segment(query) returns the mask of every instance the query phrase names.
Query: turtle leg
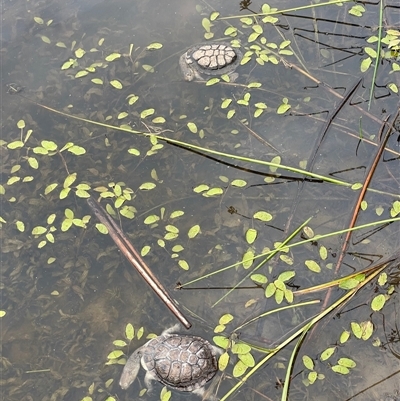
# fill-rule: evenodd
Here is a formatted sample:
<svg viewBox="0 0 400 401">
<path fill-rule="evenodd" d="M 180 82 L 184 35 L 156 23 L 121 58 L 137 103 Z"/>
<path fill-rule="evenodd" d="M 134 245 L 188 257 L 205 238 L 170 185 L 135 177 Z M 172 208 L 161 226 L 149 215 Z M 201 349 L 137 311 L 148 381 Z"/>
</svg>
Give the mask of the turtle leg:
<svg viewBox="0 0 400 401">
<path fill-rule="evenodd" d="M 122 389 L 127 389 L 133 382 L 136 378 L 140 367 L 140 361 L 142 357 L 142 346 L 132 353 L 132 354 L 127 361 L 122 372 L 121 377 L 119 383 Z"/>
<path fill-rule="evenodd" d="M 151 392 L 152 390 L 152 384 L 151 382 L 155 380 L 155 381 L 159 381 L 157 377 L 155 376 L 154 371 L 147 371 L 145 376 L 144 380 L 146 387 L 148 390 L 148 392 Z"/>
<path fill-rule="evenodd" d="M 166 335 L 168 335 L 176 332 L 180 330 L 183 327 L 179 324 L 181 323 L 176 323 L 175 325 L 165 330 L 161 333 L 161 336 Z"/>
</svg>

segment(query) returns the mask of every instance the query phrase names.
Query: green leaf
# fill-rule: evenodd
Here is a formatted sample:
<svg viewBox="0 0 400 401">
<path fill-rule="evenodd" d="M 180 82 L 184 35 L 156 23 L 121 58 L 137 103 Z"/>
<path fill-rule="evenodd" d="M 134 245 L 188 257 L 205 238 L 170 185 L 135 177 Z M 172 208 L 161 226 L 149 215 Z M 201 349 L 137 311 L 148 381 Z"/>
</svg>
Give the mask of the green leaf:
<svg viewBox="0 0 400 401">
<path fill-rule="evenodd" d="M 198 132 L 198 129 L 195 123 L 191 122 L 187 123 L 187 126 L 190 131 L 191 132 L 195 134 Z"/>
<path fill-rule="evenodd" d="M 247 243 L 251 245 L 252 244 L 253 244 L 256 239 L 258 234 L 257 230 L 251 228 L 247 230 L 246 235 L 245 233 Z"/>
<path fill-rule="evenodd" d="M 29 164 L 31 168 L 36 169 L 38 169 L 39 165 L 37 159 L 33 157 L 28 157 L 28 164 Z"/>
<path fill-rule="evenodd" d="M 44 234 L 47 230 L 45 227 L 41 226 L 37 226 L 32 229 L 32 235 L 40 235 Z"/>
<path fill-rule="evenodd" d="M 226 368 L 228 366 L 230 357 L 228 353 L 226 352 L 224 352 L 219 358 L 218 363 L 218 367 L 220 371 L 224 371 Z"/>
<path fill-rule="evenodd" d="M 310 260 L 306 260 L 305 263 L 308 269 L 314 272 L 319 273 L 321 272 L 321 269 L 319 265 L 314 261 Z"/>
<path fill-rule="evenodd" d="M 75 173 L 71 173 L 73 174 L 68 175 L 64 181 L 64 183 L 63 187 L 66 188 L 70 187 L 75 181 L 77 178 L 77 174 Z"/>
<path fill-rule="evenodd" d="M 189 264 L 184 260 L 180 260 L 179 259 L 178 264 L 182 269 L 187 271 L 188 269 L 189 271 Z"/>
<path fill-rule="evenodd" d="M 295 271 L 284 271 L 286 272 L 282 272 L 278 277 L 278 280 L 284 282 L 288 281 L 295 276 Z"/>
<path fill-rule="evenodd" d="M 253 218 L 263 221 L 267 222 L 272 220 L 272 215 L 267 212 L 263 211 L 257 211 L 253 216 Z"/>
<path fill-rule="evenodd" d="M 190 239 L 194 238 L 199 234 L 201 230 L 199 225 L 196 225 L 194 226 L 189 229 L 188 236 Z"/>
<path fill-rule="evenodd" d="M 251 347 L 249 345 L 242 343 L 235 343 L 232 348 L 232 352 L 235 354 L 245 354 L 250 352 L 251 351 Z"/>
<path fill-rule="evenodd" d="M 361 72 L 366 72 L 368 70 L 372 63 L 372 59 L 371 57 L 367 57 L 367 58 L 362 60 L 360 67 Z"/>
<path fill-rule="evenodd" d="M 374 328 L 373 323 L 370 321 L 365 321 L 360 324 L 362 331 L 362 333 L 361 338 L 365 341 L 367 340 L 372 336 Z"/>
<path fill-rule="evenodd" d="M 206 82 L 206 86 L 211 86 L 216 84 L 221 81 L 220 80 L 220 79 L 215 77 L 210 79 Z"/>
<path fill-rule="evenodd" d="M 248 367 L 254 367 L 255 365 L 255 361 L 251 353 L 246 353 L 244 354 L 239 354 L 238 356 L 239 358 L 243 363 L 245 365 Z"/>
<path fill-rule="evenodd" d="M 75 145 L 72 146 L 67 149 L 68 153 L 69 152 L 79 156 L 86 153 L 86 150 L 82 147 Z"/>
<path fill-rule="evenodd" d="M 214 343 L 219 347 L 223 349 L 227 349 L 229 345 L 229 339 L 224 336 L 214 336 L 213 339 Z"/>
<path fill-rule="evenodd" d="M 112 352 L 108 354 L 107 359 L 116 359 L 125 354 L 120 350 L 116 350 L 112 351 Z"/>
<path fill-rule="evenodd" d="M 321 361 L 325 361 L 329 359 L 334 353 L 336 349 L 336 347 L 332 347 L 328 348 L 321 353 L 320 359 Z"/>
<path fill-rule="evenodd" d="M 225 325 L 231 322 L 234 318 L 231 314 L 224 314 L 224 316 L 223 314 L 219 320 L 219 322 L 221 325 Z"/>
<path fill-rule="evenodd" d="M 120 58 L 121 56 L 121 54 L 119 53 L 112 53 L 105 57 L 105 59 L 106 61 L 111 62 L 115 60 Z"/>
<path fill-rule="evenodd" d="M 21 141 L 13 141 L 15 142 L 10 142 L 7 146 L 8 149 L 14 150 L 20 148 L 22 148 L 24 145 L 25 144 Z"/>
<path fill-rule="evenodd" d="M 356 338 L 361 339 L 362 335 L 362 329 L 360 325 L 356 322 L 351 322 L 351 329 Z"/>
<path fill-rule="evenodd" d="M 135 332 L 133 325 L 130 323 L 129 322 L 126 326 L 125 331 L 125 335 L 128 340 L 132 340 L 134 338 Z"/>
<path fill-rule="evenodd" d="M 270 283 L 266 288 L 265 293 L 266 298 L 270 298 L 271 297 L 275 294 L 276 290 L 274 283 Z"/>
<path fill-rule="evenodd" d="M 244 253 L 244 254 L 242 258 L 242 264 L 244 269 L 247 269 L 251 267 L 254 261 L 254 252 L 251 248 Z"/>
<path fill-rule="evenodd" d="M 97 223 L 96 226 L 97 230 L 101 233 L 105 235 L 109 234 L 108 233 L 108 230 L 106 226 L 105 226 L 101 223 Z"/>
<path fill-rule="evenodd" d="M 315 369 L 314 368 L 314 363 L 312 359 L 309 356 L 305 355 L 302 358 L 304 366 L 308 369 L 311 370 Z"/>
<path fill-rule="evenodd" d="M 175 211 L 171 213 L 170 218 L 173 219 L 181 216 L 184 215 L 184 211 L 178 210 L 179 211 Z"/>
<path fill-rule="evenodd" d="M 157 42 L 154 42 L 150 44 L 147 47 L 148 50 L 157 50 L 162 48 L 163 46 L 162 44 Z"/>
<path fill-rule="evenodd" d="M 75 75 L 75 78 L 79 78 L 87 76 L 89 73 L 89 72 L 85 70 L 80 70 L 82 71 L 78 71 Z"/>
<path fill-rule="evenodd" d="M 343 344 L 348 341 L 348 340 L 350 337 L 350 332 L 346 330 L 341 333 L 340 338 L 339 340 L 341 344 Z"/>
<path fill-rule="evenodd" d="M 143 119 L 154 114 L 155 113 L 155 109 L 154 108 L 150 108 L 150 109 L 143 110 L 140 115 L 141 118 Z"/>
<path fill-rule="evenodd" d="M 182 251 L 183 249 L 184 251 L 184 247 L 181 245 L 175 245 L 172 249 L 173 252 L 177 253 Z"/>
<path fill-rule="evenodd" d="M 116 80 L 112 80 L 111 82 L 110 80 L 110 85 L 117 89 L 122 89 L 123 87 L 122 83 L 120 81 Z"/>
<path fill-rule="evenodd" d="M 352 360 L 348 358 L 341 358 L 338 360 L 338 364 L 341 366 L 349 368 L 353 368 L 356 367 L 356 363 Z"/>
<path fill-rule="evenodd" d="M 147 182 L 140 185 L 139 189 L 144 190 L 151 190 L 155 188 L 156 186 L 157 185 L 151 182 Z"/>
<path fill-rule="evenodd" d="M 237 378 L 241 376 L 246 372 L 247 368 L 247 367 L 240 359 L 235 365 L 232 372 L 233 376 L 233 377 Z"/>
<path fill-rule="evenodd" d="M 61 229 L 62 230 L 60 231 L 65 232 L 72 226 L 72 220 L 66 219 L 62 222 Z"/>
<path fill-rule="evenodd" d="M 373 311 L 377 311 L 381 310 L 384 306 L 386 301 L 386 299 L 385 295 L 381 294 L 380 294 L 376 296 L 375 296 L 372 301 L 371 304 L 371 308 Z"/>
<path fill-rule="evenodd" d="M 144 220 L 144 224 L 148 225 L 153 224 L 159 221 L 160 219 L 160 217 L 156 215 L 151 215 L 145 218 L 147 219 Z"/>
<path fill-rule="evenodd" d="M 55 151 L 57 148 L 57 144 L 55 142 L 46 140 L 42 140 L 44 141 L 41 141 L 41 146 L 48 151 Z"/>
<path fill-rule="evenodd" d="M 266 284 L 268 281 L 267 277 L 261 274 L 254 274 L 250 276 L 250 279 L 254 281 L 257 284 Z"/>
<path fill-rule="evenodd" d="M 332 365 L 332 370 L 337 373 L 345 375 L 350 373 L 350 370 L 346 367 L 339 365 L 334 365 L 333 367 Z"/>
<path fill-rule="evenodd" d="M 232 181 L 231 184 L 233 186 L 241 188 L 247 185 L 247 182 L 243 180 L 237 179 L 236 179 Z"/>
<path fill-rule="evenodd" d="M 18 231 L 23 232 L 25 231 L 25 226 L 24 222 L 17 220 L 15 223 L 18 230 Z"/>
</svg>

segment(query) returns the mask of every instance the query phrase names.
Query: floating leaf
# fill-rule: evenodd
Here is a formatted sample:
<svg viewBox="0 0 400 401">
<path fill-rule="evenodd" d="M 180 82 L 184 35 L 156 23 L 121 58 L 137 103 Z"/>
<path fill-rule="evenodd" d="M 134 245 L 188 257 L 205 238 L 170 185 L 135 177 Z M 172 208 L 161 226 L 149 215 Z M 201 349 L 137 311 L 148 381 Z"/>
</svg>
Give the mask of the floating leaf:
<svg viewBox="0 0 400 401">
<path fill-rule="evenodd" d="M 133 325 L 130 323 L 129 322 L 126 326 L 125 331 L 125 335 L 128 340 L 132 340 L 134 338 L 135 332 Z"/>
<path fill-rule="evenodd" d="M 214 343 L 219 347 L 223 349 L 227 349 L 229 345 L 229 339 L 224 336 L 214 336 L 213 339 Z"/>
<path fill-rule="evenodd" d="M 328 348 L 321 353 L 320 359 L 321 361 L 325 361 L 329 359 L 334 353 L 336 349 L 336 347 L 332 347 Z"/>
<path fill-rule="evenodd" d="M 247 369 L 247 367 L 240 359 L 235 365 L 232 373 L 235 378 L 242 376 L 246 371 Z"/>
<path fill-rule="evenodd" d="M 112 352 L 108 354 L 107 359 L 116 359 L 123 355 L 123 352 L 120 350 L 116 350 L 112 351 Z"/>
<path fill-rule="evenodd" d="M 314 368 L 314 363 L 312 359 L 309 356 L 305 355 L 302 358 L 303 363 L 306 368 L 310 370 L 313 370 Z"/>
<path fill-rule="evenodd" d="M 75 75 L 75 78 L 80 78 L 88 75 L 89 73 L 89 72 L 85 70 L 80 70 L 82 71 L 78 71 Z"/>
<path fill-rule="evenodd" d="M 108 233 L 108 230 L 106 226 L 101 223 L 97 223 L 96 226 L 97 230 L 101 233 L 105 235 L 109 234 Z"/>
<path fill-rule="evenodd" d="M 118 89 L 122 89 L 123 87 L 123 86 L 121 82 L 117 80 L 113 80 L 109 82 L 111 83 L 110 84 L 115 88 Z"/>
<path fill-rule="evenodd" d="M 232 348 L 232 352 L 235 354 L 245 354 L 250 352 L 251 351 L 251 347 L 249 345 L 242 343 L 235 343 Z"/>
<path fill-rule="evenodd" d="M 184 260 L 180 260 L 179 259 L 178 264 L 182 269 L 187 271 L 188 269 L 189 271 L 189 264 Z"/>
<path fill-rule="evenodd" d="M 245 235 L 247 243 L 251 245 L 252 244 L 253 244 L 256 239 L 258 234 L 257 230 L 251 228 L 247 230 Z"/>
<path fill-rule="evenodd" d="M 198 131 L 196 124 L 192 122 L 187 123 L 187 126 L 191 132 L 196 134 Z"/>
<path fill-rule="evenodd" d="M 223 314 L 219 320 L 219 323 L 223 325 L 225 325 L 231 322 L 234 318 L 231 314 L 224 314 L 224 316 Z"/>
<path fill-rule="evenodd" d="M 150 190 L 155 188 L 156 186 L 157 185 L 151 182 L 146 182 L 148 183 L 144 183 L 139 186 L 139 189 L 144 190 Z"/>
<path fill-rule="evenodd" d="M 18 221 L 18 219 L 15 223 L 17 228 L 20 232 L 24 232 L 25 230 L 25 225 L 22 221 Z"/>
<path fill-rule="evenodd" d="M 348 340 L 350 337 L 350 332 L 346 330 L 341 333 L 340 338 L 339 340 L 341 344 L 343 344 L 348 341 Z"/>
<path fill-rule="evenodd" d="M 247 182 L 243 180 L 237 179 L 236 179 L 231 182 L 231 184 L 232 186 L 239 187 L 241 188 L 247 185 Z"/>
<path fill-rule="evenodd" d="M 21 148 L 25 145 L 24 144 L 22 141 L 15 141 L 13 142 L 9 142 L 11 143 L 7 144 L 7 148 L 12 150 L 16 149 Z"/>
<path fill-rule="evenodd" d="M 109 62 L 113 61 L 120 58 L 121 56 L 121 54 L 119 53 L 111 53 L 110 55 L 106 56 L 105 60 Z"/>
<path fill-rule="evenodd" d="M 37 226 L 32 229 L 32 235 L 39 235 L 43 234 L 48 230 L 45 227 L 41 226 Z"/>
<path fill-rule="evenodd" d="M 352 368 L 356 367 L 356 363 L 352 360 L 348 358 L 341 358 L 338 360 L 338 364 L 341 366 L 347 367 L 348 368 Z"/>
<path fill-rule="evenodd" d="M 365 341 L 369 339 L 372 336 L 374 327 L 372 322 L 370 321 L 365 321 L 360 324 L 362 331 L 362 333 L 361 338 Z"/>
<path fill-rule="evenodd" d="M 148 50 L 157 50 L 162 48 L 164 46 L 161 43 L 155 42 L 150 44 L 147 47 Z"/>
<path fill-rule="evenodd" d="M 171 213 L 170 217 L 171 219 L 179 217 L 183 215 L 184 215 L 184 211 L 178 210 L 179 211 L 175 211 Z"/>
<path fill-rule="evenodd" d="M 198 186 L 193 189 L 193 190 L 195 193 L 199 193 L 209 190 L 209 186 L 205 184 L 202 184 Z"/>
<path fill-rule="evenodd" d="M 224 371 L 228 365 L 229 363 L 230 357 L 228 353 L 226 352 L 224 352 L 219 358 L 218 363 L 218 367 L 220 371 Z"/>
<path fill-rule="evenodd" d="M 264 211 L 258 211 L 252 216 L 256 219 L 263 221 L 271 221 L 272 219 L 272 215 Z"/>
<path fill-rule="evenodd" d="M 254 367 L 255 365 L 255 361 L 253 357 L 250 352 L 249 353 L 239 354 L 238 356 L 241 361 L 248 367 Z"/>
<path fill-rule="evenodd" d="M 75 173 L 71 173 L 73 174 L 68 175 L 64 181 L 64 183 L 63 187 L 66 188 L 70 187 L 75 181 L 77 177 L 77 174 Z"/>
<path fill-rule="evenodd" d="M 188 237 L 191 238 L 191 239 L 196 237 L 200 232 L 200 226 L 198 225 L 196 225 L 190 228 L 188 233 Z"/>
<path fill-rule="evenodd" d="M 140 115 L 141 118 L 143 119 L 154 114 L 155 113 L 155 109 L 154 108 L 150 108 L 150 109 L 143 110 Z"/>
<path fill-rule="evenodd" d="M 372 301 L 371 304 L 371 309 L 374 311 L 378 311 L 382 309 L 385 304 L 386 300 L 385 295 L 381 294 L 375 296 Z"/>
<path fill-rule="evenodd" d="M 82 148 L 82 146 L 74 145 L 69 148 L 68 147 L 68 152 L 70 152 L 77 156 L 84 155 L 86 152 L 85 148 Z"/>
<path fill-rule="evenodd" d="M 83 57 L 85 55 L 86 51 L 84 49 L 80 48 L 79 48 L 77 49 L 76 49 L 74 53 L 75 53 L 75 55 L 78 59 Z"/>
<path fill-rule="evenodd" d="M 319 273 L 321 272 L 321 269 L 319 265 L 314 261 L 310 260 L 306 260 L 305 263 L 308 269 L 314 272 Z"/>
<path fill-rule="evenodd" d="M 261 274 L 254 274 L 250 276 L 250 279 L 254 281 L 257 284 L 266 284 L 268 281 L 267 277 Z"/>
<path fill-rule="evenodd" d="M 242 258 L 242 264 L 244 269 L 247 269 L 251 267 L 254 261 L 254 255 L 255 257 L 253 250 L 250 249 L 246 252 L 245 252 Z"/>
<path fill-rule="evenodd" d="M 356 322 L 351 322 L 351 327 L 353 334 L 357 337 L 355 338 L 361 339 L 362 334 L 362 330 L 360 325 Z"/>
</svg>

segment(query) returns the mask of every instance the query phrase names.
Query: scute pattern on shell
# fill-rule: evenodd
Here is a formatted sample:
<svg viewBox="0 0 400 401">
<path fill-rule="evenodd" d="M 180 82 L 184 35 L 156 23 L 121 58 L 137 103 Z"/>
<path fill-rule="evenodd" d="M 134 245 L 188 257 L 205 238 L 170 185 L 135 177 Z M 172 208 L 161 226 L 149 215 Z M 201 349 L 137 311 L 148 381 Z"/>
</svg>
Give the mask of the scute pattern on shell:
<svg viewBox="0 0 400 401">
<path fill-rule="evenodd" d="M 240 50 L 230 46 L 230 44 L 220 42 L 222 43 L 209 43 L 196 45 L 189 49 L 180 57 L 179 64 L 185 80 L 191 81 L 195 78 L 202 80 L 202 75 L 224 75 L 222 74 L 234 75 L 233 73 L 239 64 L 243 56 Z"/>
<path fill-rule="evenodd" d="M 211 344 L 207 341 L 199 337 L 179 335 L 172 335 L 170 336 L 161 336 L 153 339 L 147 344 L 146 351 L 144 355 L 144 363 L 149 371 L 154 371 L 160 381 L 164 384 L 181 391 L 192 391 L 203 386 L 214 377 L 217 371 L 217 361 L 215 355 L 213 354 Z"/>
</svg>

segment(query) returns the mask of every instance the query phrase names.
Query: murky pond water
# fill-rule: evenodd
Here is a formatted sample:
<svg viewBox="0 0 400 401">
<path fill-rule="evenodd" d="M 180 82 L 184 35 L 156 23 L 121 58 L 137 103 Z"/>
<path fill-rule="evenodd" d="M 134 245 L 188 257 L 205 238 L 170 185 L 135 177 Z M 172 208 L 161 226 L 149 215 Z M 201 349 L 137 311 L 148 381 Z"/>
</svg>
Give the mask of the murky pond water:
<svg viewBox="0 0 400 401">
<path fill-rule="evenodd" d="M 229 361 L 224 372 L 218 374 L 213 389 L 220 399 L 279 400 L 289 382 L 288 400 L 395 400 L 398 395 L 400 342 L 398 285 L 399 281 L 400 152 L 399 145 L 399 6 L 393 1 L 383 7 L 383 28 L 379 33 L 379 4 L 355 5 L 352 1 L 315 7 L 296 1 L 263 3 L 201 2 L 89 2 L 4 1 L 1 10 L 1 288 L 2 395 L 8 400 L 159 400 L 161 384 L 144 394 L 144 371 L 126 392 L 117 385 L 126 356 L 145 342 L 148 335 L 174 325 L 177 321 L 137 274 L 111 240 L 96 228 L 98 222 L 84 199 L 90 195 L 99 198 L 194 325 L 189 332 L 226 345 Z M 235 83 L 218 76 L 215 82 L 185 81 L 178 65 L 179 58 L 190 46 L 213 40 L 230 42 L 244 53 Z M 343 284 L 333 281 L 372 266 L 376 268 Z M 362 226 L 348 237 L 345 229 Z M 173 400 L 189 396 L 173 392 Z M 380 35 L 381 59 L 376 63 Z M 361 199 L 363 185 L 369 187 Z"/>
</svg>

